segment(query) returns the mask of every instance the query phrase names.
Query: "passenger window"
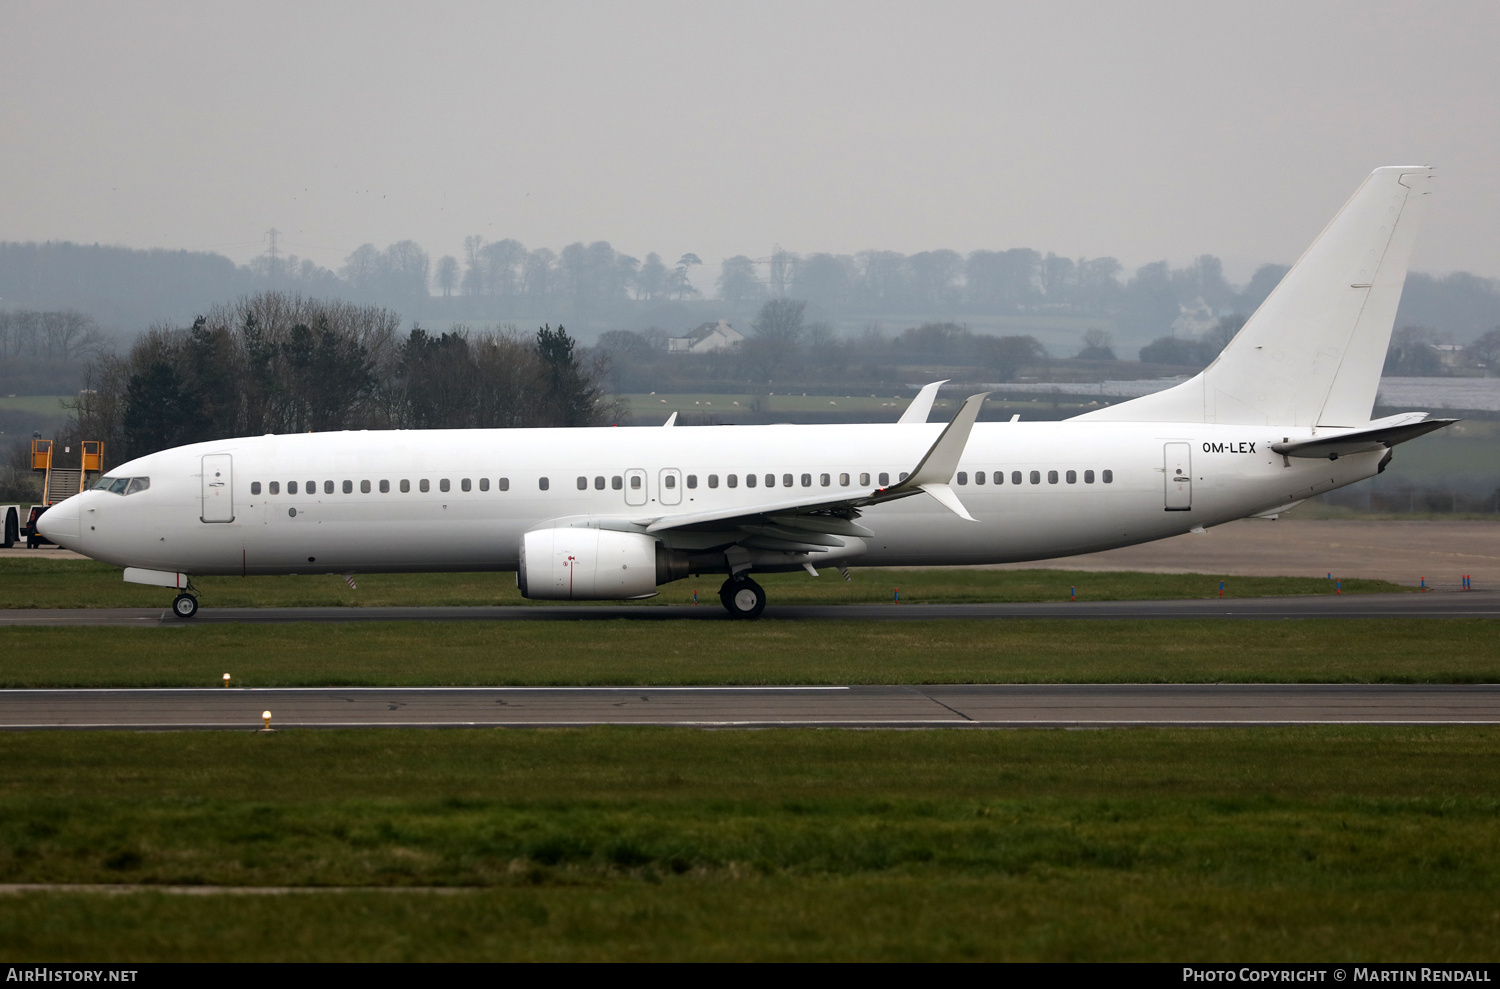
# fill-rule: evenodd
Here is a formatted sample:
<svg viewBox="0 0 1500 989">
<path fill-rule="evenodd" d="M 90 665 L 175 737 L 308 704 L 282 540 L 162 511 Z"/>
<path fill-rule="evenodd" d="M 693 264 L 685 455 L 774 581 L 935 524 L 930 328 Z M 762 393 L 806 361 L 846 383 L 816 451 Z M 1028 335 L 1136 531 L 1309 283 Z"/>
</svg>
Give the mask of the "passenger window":
<svg viewBox="0 0 1500 989">
<path fill-rule="evenodd" d="M 1050 470 L 1048 473 L 1047 478 L 1049 484 L 1057 484 L 1059 479 L 1058 471 L 1054 470 Z"/>
<path fill-rule="evenodd" d="M 715 474 L 709 474 L 707 480 L 708 488 L 714 489 L 719 486 L 719 477 Z"/>
<path fill-rule="evenodd" d="M 909 475 L 909 472 L 901 472 L 899 475 L 899 481 L 903 481 L 907 479 Z"/>
<path fill-rule="evenodd" d="M 138 477 L 130 479 L 129 484 L 124 493 L 128 495 L 149 489 L 150 485 L 150 481 L 149 477 Z"/>
<path fill-rule="evenodd" d="M 490 489 L 490 480 L 486 477 L 481 477 L 478 482 L 478 487 L 481 492 L 488 492 Z"/>
<path fill-rule="evenodd" d="M 344 494 L 351 494 L 353 491 L 353 484 L 352 480 L 344 480 L 342 483 L 342 490 Z"/>
<path fill-rule="evenodd" d="M 790 488 L 794 485 L 794 479 L 792 474 L 788 473 L 782 475 L 782 486 Z"/>
<path fill-rule="evenodd" d="M 1067 484 L 1075 484 L 1077 481 L 1077 472 L 1074 470 L 1067 470 L 1065 477 Z"/>
<path fill-rule="evenodd" d="M 1084 473 L 1084 482 L 1087 484 L 1091 484 L 1095 482 L 1095 474 L 1093 470 L 1086 470 Z"/>
<path fill-rule="evenodd" d="M 586 491 L 588 488 L 588 478 L 585 476 L 578 476 L 576 479 L 576 486 L 579 491 Z"/>
<path fill-rule="evenodd" d="M 331 480 L 325 480 L 323 488 L 325 494 L 333 494 L 335 490 L 335 482 Z"/>
<path fill-rule="evenodd" d="M 671 474 L 667 474 L 664 479 L 664 486 L 668 489 L 676 489 L 676 477 Z"/>
<path fill-rule="evenodd" d="M 622 490 L 623 486 L 623 477 L 616 475 L 611 478 L 611 486 L 613 490 Z"/>
<path fill-rule="evenodd" d="M 734 474 L 729 474 L 726 478 L 727 487 L 732 488 L 736 488 L 738 485 L 738 475 Z"/>
<path fill-rule="evenodd" d="M 450 480 L 446 478 L 442 478 L 439 482 L 439 488 L 441 492 L 447 492 L 451 489 Z"/>
<path fill-rule="evenodd" d="M 967 485 L 968 481 L 968 473 L 961 471 L 956 474 L 957 483 L 962 486 Z"/>
<path fill-rule="evenodd" d="M 696 489 L 698 481 L 697 475 L 689 474 L 686 479 L 686 486 L 690 489 Z"/>
<path fill-rule="evenodd" d="M 745 483 L 748 488 L 753 488 L 757 486 L 757 475 L 753 474 L 746 474 Z"/>
<path fill-rule="evenodd" d="M 298 493 L 298 482 L 294 481 L 287 482 L 287 494 L 294 495 Z"/>
<path fill-rule="evenodd" d="M 371 493 L 372 487 L 371 482 L 367 479 L 360 481 L 360 492 L 366 494 Z"/>
<path fill-rule="evenodd" d="M 549 489 L 550 483 L 549 478 L 544 476 L 545 477 L 540 477 L 538 482 L 539 490 L 545 491 Z"/>
<path fill-rule="evenodd" d="M 506 477 L 500 477 L 497 482 L 498 490 L 503 492 L 509 490 L 509 479 Z"/>
<path fill-rule="evenodd" d="M 390 483 L 388 479 L 382 479 L 379 483 L 379 490 L 382 494 L 390 492 Z M 294 489 L 291 493 L 295 493 Z"/>
<path fill-rule="evenodd" d="M 840 473 L 839 478 L 839 482 L 840 486 L 846 487 L 850 485 L 851 481 L 850 475 L 847 473 Z"/>
<path fill-rule="evenodd" d="M 308 481 L 306 484 L 306 492 L 310 495 L 316 494 L 317 489 L 317 485 L 315 481 Z"/>
<path fill-rule="evenodd" d="M 1032 485 L 1041 484 L 1041 475 L 1039 471 L 1034 470 L 1030 472 L 1029 480 Z"/>
<path fill-rule="evenodd" d="M 280 486 L 279 482 L 273 481 L 268 483 L 268 494 L 272 495 L 276 495 L 280 493 Z"/>
<path fill-rule="evenodd" d="M 251 483 L 250 489 L 251 495 L 259 495 L 261 492 L 261 483 L 257 481 Z"/>
<path fill-rule="evenodd" d="M 804 487 L 810 487 L 812 483 L 812 476 L 808 473 L 803 473 L 801 476 L 801 485 Z"/>
<path fill-rule="evenodd" d="M 1018 471 L 1013 471 L 1011 475 L 1011 483 L 1019 486 L 1022 482 L 1022 472 Z"/>
<path fill-rule="evenodd" d="M 419 491 L 426 494 L 430 489 L 430 483 L 429 479 L 424 478 L 419 480 Z"/>
<path fill-rule="evenodd" d="M 1103 483 L 1108 484 L 1113 482 L 1113 472 L 1110 470 L 1104 470 L 1102 473 L 1102 479 Z"/>
<path fill-rule="evenodd" d="M 767 473 L 764 477 L 765 486 L 769 488 L 774 488 L 776 485 L 776 475 Z"/>
<path fill-rule="evenodd" d="M 986 478 L 985 472 L 981 471 L 977 471 L 974 475 L 974 481 L 976 485 L 981 485 L 985 484 Z"/>
<path fill-rule="evenodd" d="M 467 478 L 462 478 L 460 484 L 461 490 L 465 492 L 471 491 L 472 489 L 471 479 Z"/>
<path fill-rule="evenodd" d="M 410 493 L 410 483 L 409 479 L 402 479 L 399 484 L 399 490 L 403 493 Z"/>
<path fill-rule="evenodd" d="M 993 474 L 993 484 L 1000 485 L 1005 483 L 1005 472 L 1001 471 L 995 471 Z"/>
<path fill-rule="evenodd" d="M 642 486 L 642 478 L 638 475 L 630 477 L 630 487 L 634 490 L 639 490 Z"/>
<path fill-rule="evenodd" d="M 594 488 L 597 490 L 604 490 L 606 486 L 606 479 L 603 475 L 594 477 Z"/>
<path fill-rule="evenodd" d="M 889 485 L 889 474 L 886 472 L 880 472 L 878 479 L 879 486 L 884 487 Z"/>
<path fill-rule="evenodd" d="M 859 475 L 859 484 L 862 486 L 868 486 L 870 483 L 870 474 L 866 472 Z"/>
<path fill-rule="evenodd" d="M 827 487 L 831 485 L 831 476 L 827 473 L 822 473 L 819 477 L 820 486 Z"/>
</svg>

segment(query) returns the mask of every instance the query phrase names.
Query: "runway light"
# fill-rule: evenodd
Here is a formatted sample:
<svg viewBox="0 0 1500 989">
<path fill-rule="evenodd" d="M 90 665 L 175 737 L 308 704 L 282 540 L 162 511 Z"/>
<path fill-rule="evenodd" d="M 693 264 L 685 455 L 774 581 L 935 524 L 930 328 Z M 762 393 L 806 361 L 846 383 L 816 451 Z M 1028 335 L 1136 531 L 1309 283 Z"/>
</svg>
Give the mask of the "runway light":
<svg viewBox="0 0 1500 989">
<path fill-rule="evenodd" d="M 264 726 L 262 730 L 271 731 L 270 724 L 272 713 L 268 710 L 262 712 L 262 715 Z"/>
<path fill-rule="evenodd" d="M 231 676 L 229 673 L 225 673 L 222 678 L 224 687 L 228 687 L 230 684 Z"/>
</svg>

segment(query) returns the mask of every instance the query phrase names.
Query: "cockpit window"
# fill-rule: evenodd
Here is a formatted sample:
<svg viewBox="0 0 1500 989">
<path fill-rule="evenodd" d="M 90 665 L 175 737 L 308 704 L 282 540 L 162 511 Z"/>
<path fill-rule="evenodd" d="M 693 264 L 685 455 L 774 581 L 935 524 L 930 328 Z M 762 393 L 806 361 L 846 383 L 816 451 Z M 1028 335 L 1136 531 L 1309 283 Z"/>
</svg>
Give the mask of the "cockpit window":
<svg viewBox="0 0 1500 989">
<path fill-rule="evenodd" d="M 103 490 L 122 495 L 127 495 L 148 489 L 150 485 L 150 479 L 146 477 L 124 478 L 106 476 L 101 478 L 90 490 Z"/>
</svg>

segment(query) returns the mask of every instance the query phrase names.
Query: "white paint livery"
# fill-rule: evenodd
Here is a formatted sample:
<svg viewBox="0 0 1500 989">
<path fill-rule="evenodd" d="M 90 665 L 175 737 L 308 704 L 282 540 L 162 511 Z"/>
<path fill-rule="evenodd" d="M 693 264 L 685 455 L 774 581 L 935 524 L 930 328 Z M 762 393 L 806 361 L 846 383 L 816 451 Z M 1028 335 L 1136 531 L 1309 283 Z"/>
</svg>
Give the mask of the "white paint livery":
<svg viewBox="0 0 1500 989">
<path fill-rule="evenodd" d="M 833 565 L 951 565 L 1013 562 L 1091 552 L 1162 538 L 1249 516 L 1264 516 L 1379 472 L 1396 444 L 1449 423 L 1416 414 L 1369 420 L 1431 169 L 1377 168 L 1211 367 L 1174 389 L 1060 422 L 976 423 L 983 396 L 971 397 L 950 424 L 926 424 L 937 385 L 924 388 L 900 422 L 886 425 L 770 426 L 353 432 L 256 437 L 197 444 L 146 456 L 109 472 L 111 477 L 149 477 L 149 487 L 126 495 L 92 489 L 53 507 L 40 522 L 44 536 L 126 570 L 126 579 L 180 588 L 186 575 L 515 570 L 524 595 L 547 599 L 623 599 L 650 596 L 660 584 L 695 573 L 726 573 L 721 599 L 731 614 L 754 618 L 766 597 L 749 574 Z M 196 599 L 185 591 L 173 605 L 184 618 L 196 611 Z"/>
</svg>

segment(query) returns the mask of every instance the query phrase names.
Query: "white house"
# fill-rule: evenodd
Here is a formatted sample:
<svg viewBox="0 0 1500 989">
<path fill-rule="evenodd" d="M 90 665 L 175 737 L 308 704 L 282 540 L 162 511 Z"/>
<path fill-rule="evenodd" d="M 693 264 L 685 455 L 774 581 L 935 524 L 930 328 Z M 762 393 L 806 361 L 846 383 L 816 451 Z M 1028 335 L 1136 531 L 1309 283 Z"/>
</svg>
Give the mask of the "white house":
<svg viewBox="0 0 1500 989">
<path fill-rule="evenodd" d="M 716 323 L 703 323 L 682 337 L 668 339 L 668 348 L 670 353 L 701 353 L 734 349 L 744 340 L 743 334 L 736 330 L 726 320 L 721 320 Z"/>
</svg>

